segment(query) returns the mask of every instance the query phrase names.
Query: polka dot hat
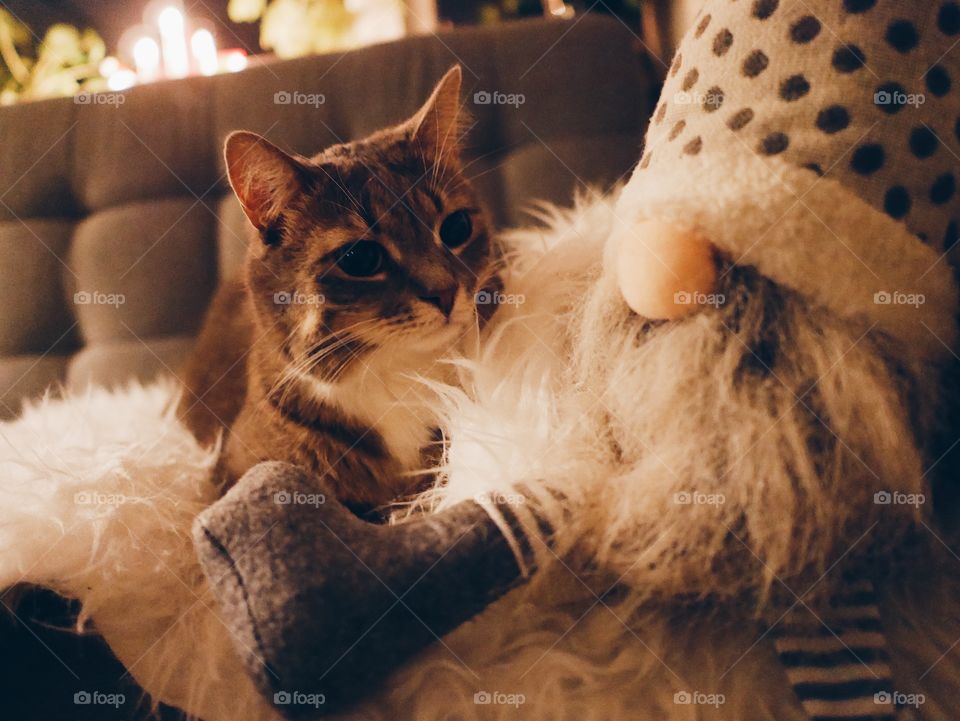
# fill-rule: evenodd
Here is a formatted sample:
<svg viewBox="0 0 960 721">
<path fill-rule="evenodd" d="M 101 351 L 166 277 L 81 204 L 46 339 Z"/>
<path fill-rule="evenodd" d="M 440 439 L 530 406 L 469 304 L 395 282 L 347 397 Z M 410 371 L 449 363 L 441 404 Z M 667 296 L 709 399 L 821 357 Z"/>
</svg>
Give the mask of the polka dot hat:
<svg viewBox="0 0 960 721">
<path fill-rule="evenodd" d="M 960 2 L 949 0 L 708 0 L 676 54 L 647 134 L 644 153 L 621 198 L 620 218 L 655 218 L 702 230 L 732 262 L 757 266 L 763 273 L 846 315 L 864 318 L 929 355 L 939 355 L 955 343 L 956 294 L 949 259 L 960 260 L 960 104 Z"/>
</svg>

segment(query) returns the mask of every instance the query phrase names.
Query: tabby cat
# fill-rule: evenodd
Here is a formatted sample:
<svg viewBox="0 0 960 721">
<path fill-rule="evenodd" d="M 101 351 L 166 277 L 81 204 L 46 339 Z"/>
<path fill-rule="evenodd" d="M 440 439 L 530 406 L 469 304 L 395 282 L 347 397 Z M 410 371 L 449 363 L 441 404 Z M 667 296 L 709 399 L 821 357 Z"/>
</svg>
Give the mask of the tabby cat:
<svg viewBox="0 0 960 721">
<path fill-rule="evenodd" d="M 497 255 L 480 201 L 464 174 L 459 147 L 460 66 L 448 70 L 423 107 L 409 120 L 359 141 L 333 146 L 310 159 L 288 155 L 256 134 L 235 131 L 225 142 L 225 159 L 230 184 L 257 233 L 248 250 L 243 278 L 223 286 L 212 304 L 195 351 L 185 370 L 180 416 L 204 443 L 227 431 L 219 467 L 228 486 L 259 460 L 284 460 L 322 475 L 340 499 L 359 506 L 377 506 L 413 490 L 437 433 L 426 386 L 414 376 L 445 380 L 451 366 L 440 361 L 475 336 L 480 322 L 476 296 L 496 283 Z"/>
</svg>

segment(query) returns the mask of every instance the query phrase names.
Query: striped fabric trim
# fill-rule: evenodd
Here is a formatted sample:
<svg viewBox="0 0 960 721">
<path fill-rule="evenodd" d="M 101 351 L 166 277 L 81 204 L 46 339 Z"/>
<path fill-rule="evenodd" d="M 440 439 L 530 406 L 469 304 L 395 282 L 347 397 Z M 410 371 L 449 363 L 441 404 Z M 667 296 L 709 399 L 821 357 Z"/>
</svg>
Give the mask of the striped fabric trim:
<svg viewBox="0 0 960 721">
<path fill-rule="evenodd" d="M 799 602 L 776 622 L 770 631 L 777 652 L 803 709 L 811 721 L 896 721 L 891 669 L 874 588 L 870 581 L 857 581 L 850 584 L 834 600 L 829 609 L 814 612 Z"/>
</svg>

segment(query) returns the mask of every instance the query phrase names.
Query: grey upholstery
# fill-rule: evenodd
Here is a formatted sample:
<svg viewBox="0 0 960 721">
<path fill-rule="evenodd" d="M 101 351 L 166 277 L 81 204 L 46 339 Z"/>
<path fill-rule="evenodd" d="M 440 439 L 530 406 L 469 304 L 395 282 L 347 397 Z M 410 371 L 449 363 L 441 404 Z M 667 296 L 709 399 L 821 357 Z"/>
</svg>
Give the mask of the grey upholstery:
<svg viewBox="0 0 960 721">
<path fill-rule="evenodd" d="M 616 20 L 587 15 L 572 21 L 535 21 L 414 38 L 342 55 L 319 56 L 263 65 L 238 74 L 149 85 L 124 93 L 122 104 L 60 100 L 0 108 L 0 415 L 15 415 L 23 399 L 53 384 L 117 383 L 133 375 L 144 379 L 180 366 L 220 277 L 235 272 L 247 237 L 245 222 L 224 181 L 220 148 L 225 134 L 238 127 L 260 132 L 286 149 L 309 155 L 334 142 L 359 137 L 411 114 L 450 64 L 462 62 L 467 105 L 476 122 L 469 135 L 470 168 L 500 225 L 520 221 L 524 203 L 536 198 L 567 200 L 578 183 L 607 184 L 622 176 L 636 159 L 653 85 L 631 32 Z M 526 101 L 520 106 L 474 103 L 474 92 L 522 93 Z M 322 94 L 325 102 L 312 104 L 275 103 L 276 93 Z"/>
</svg>

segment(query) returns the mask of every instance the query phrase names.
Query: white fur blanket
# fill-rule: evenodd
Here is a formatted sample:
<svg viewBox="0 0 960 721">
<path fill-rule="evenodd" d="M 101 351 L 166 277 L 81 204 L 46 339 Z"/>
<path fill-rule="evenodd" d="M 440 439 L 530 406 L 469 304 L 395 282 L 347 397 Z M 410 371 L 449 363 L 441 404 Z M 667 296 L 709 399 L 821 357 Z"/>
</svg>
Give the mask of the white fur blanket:
<svg viewBox="0 0 960 721">
<path fill-rule="evenodd" d="M 22 582 L 44 585 L 83 602 L 83 623 L 90 621 L 152 698 L 182 708 L 207 721 L 257 721 L 277 718 L 275 710 L 254 691 L 241 669 L 193 552 L 189 532 L 194 516 L 215 498 L 209 479 L 217 449 L 201 449 L 172 414 L 177 392 L 173 383 L 110 392 L 100 390 L 32 405 L 19 419 L 0 425 L 0 588 Z M 614 587 L 628 566 L 612 564 L 613 574 L 575 572 L 564 557 L 546 561 L 530 586 L 516 590 L 394 675 L 385 689 L 374 692 L 350 718 L 431 721 L 445 719 L 621 721 L 688 720 L 788 721 L 802 717 L 768 639 L 747 614 L 697 606 L 643 603 Z M 605 472 L 590 447 L 571 435 L 579 427 L 592 433 L 598 423 L 584 397 L 556 393 L 567 365 L 571 305 L 601 273 L 602 242 L 614 221 L 609 202 L 601 201 L 568 214 L 551 212 L 549 228 L 528 232 L 516 242 L 546 253 L 505 291 L 526 300 L 497 332 L 511 341 L 499 344 L 500 354 L 471 375 L 472 398 L 448 391 L 452 439 L 446 487 L 427 500 L 443 505 L 486 491 L 511 490 L 510 480 Z M 887 588 L 883 603 L 898 692 L 923 696 L 922 719 L 953 719 L 960 706 L 960 614 L 955 569 L 917 569 L 904 588 Z M 570 498 L 574 510 L 619 503 L 620 496 L 603 495 L 597 498 Z"/>
</svg>

